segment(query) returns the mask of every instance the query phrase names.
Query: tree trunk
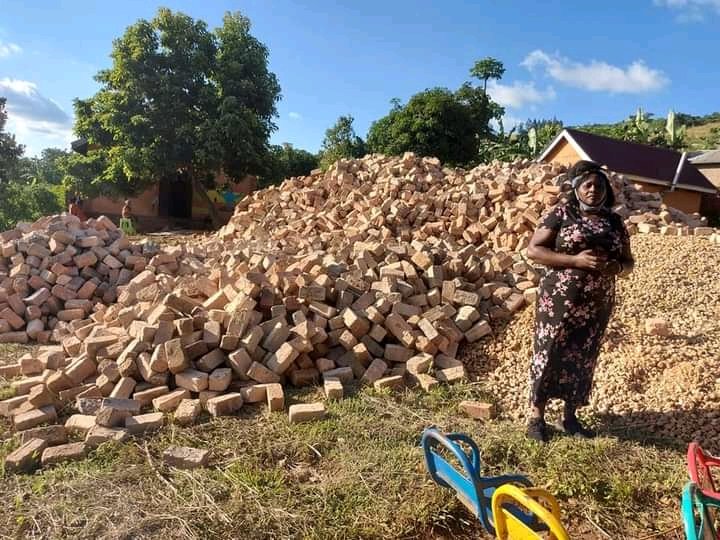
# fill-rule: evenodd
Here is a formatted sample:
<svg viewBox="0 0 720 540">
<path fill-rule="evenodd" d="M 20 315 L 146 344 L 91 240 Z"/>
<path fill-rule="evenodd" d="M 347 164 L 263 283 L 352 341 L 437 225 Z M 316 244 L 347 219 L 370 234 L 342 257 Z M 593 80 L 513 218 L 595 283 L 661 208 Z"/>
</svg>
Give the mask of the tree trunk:
<svg viewBox="0 0 720 540">
<path fill-rule="evenodd" d="M 197 192 L 207 205 L 213 229 L 220 228 L 221 220 L 217 210 L 214 204 L 211 200 L 204 186 L 194 174 L 190 173 L 191 181 L 193 188 Z"/>
</svg>

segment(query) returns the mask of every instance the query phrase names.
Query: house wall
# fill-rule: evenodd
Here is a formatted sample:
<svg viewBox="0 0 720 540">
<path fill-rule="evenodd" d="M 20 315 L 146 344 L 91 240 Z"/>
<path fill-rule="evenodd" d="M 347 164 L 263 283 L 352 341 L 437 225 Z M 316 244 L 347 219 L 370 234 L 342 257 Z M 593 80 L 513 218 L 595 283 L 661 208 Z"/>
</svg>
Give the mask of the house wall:
<svg viewBox="0 0 720 540">
<path fill-rule="evenodd" d="M 705 176 L 709 179 L 712 184 L 720 189 L 720 163 L 718 164 L 695 164 L 696 168 Z"/>
<path fill-rule="evenodd" d="M 129 199 L 131 204 L 132 214 L 138 217 L 158 217 L 158 195 L 159 185 L 155 184 L 139 195 Z M 125 199 L 122 198 L 116 199 L 101 196 L 84 201 L 83 206 L 85 213 L 91 215 L 99 215 L 103 214 L 113 216 L 120 216 Z"/>
<path fill-rule="evenodd" d="M 690 214 L 700 212 L 702 201 L 702 193 L 698 192 L 680 189 L 677 189 L 672 192 L 668 192 L 663 195 L 663 202 L 667 205 Z M 668 190 L 667 186 L 646 183 L 632 179 L 631 180 L 635 183 L 640 185 L 643 191 L 652 192 L 658 192 Z"/>
<path fill-rule="evenodd" d="M 132 214 L 134 218 L 163 218 L 159 214 L 158 202 L 159 196 L 159 183 L 152 186 L 138 196 L 130 198 Z M 118 218 L 121 214 L 125 198 L 114 199 L 107 197 L 101 196 L 83 201 L 83 211 L 90 216 L 108 215 L 113 218 Z M 210 215 L 204 198 L 194 191 L 192 201 L 192 219 L 202 220 Z M 247 176 L 242 180 L 230 186 L 230 190 L 239 195 L 244 196 L 255 190 L 257 186 L 257 179 L 253 176 Z M 224 173 L 220 173 L 216 178 L 218 189 L 210 192 L 211 198 L 220 201 L 228 180 Z M 216 207 L 223 213 L 232 212 L 232 208 L 226 208 L 224 204 L 217 202 Z"/>
<path fill-rule="evenodd" d="M 581 158 L 574 148 L 563 137 L 551 152 L 547 155 L 543 161 L 549 163 L 555 163 L 566 166 L 569 166 L 577 162 Z"/>
</svg>

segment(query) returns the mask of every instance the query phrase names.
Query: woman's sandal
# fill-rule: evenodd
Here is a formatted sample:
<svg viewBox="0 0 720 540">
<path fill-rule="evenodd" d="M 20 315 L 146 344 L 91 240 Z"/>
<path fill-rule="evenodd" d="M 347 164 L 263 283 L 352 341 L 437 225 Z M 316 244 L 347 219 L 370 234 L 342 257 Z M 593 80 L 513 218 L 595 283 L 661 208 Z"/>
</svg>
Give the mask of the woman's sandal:
<svg viewBox="0 0 720 540">
<path fill-rule="evenodd" d="M 547 425 L 543 418 L 531 418 L 529 422 L 527 427 L 526 436 L 531 439 L 544 443 L 548 442 L 548 434 Z"/>
<path fill-rule="evenodd" d="M 593 430 L 585 427 L 575 418 L 568 419 L 564 419 L 558 426 L 562 431 L 569 435 L 581 438 L 590 439 L 596 437 L 597 433 Z"/>
</svg>

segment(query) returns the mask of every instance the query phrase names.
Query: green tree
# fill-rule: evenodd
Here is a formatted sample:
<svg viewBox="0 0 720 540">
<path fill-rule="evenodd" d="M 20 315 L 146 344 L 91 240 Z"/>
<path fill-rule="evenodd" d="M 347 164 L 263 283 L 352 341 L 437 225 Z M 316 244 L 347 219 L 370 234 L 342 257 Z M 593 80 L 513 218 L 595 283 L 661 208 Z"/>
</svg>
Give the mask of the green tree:
<svg viewBox="0 0 720 540">
<path fill-rule="evenodd" d="M 326 130 L 320 153 L 320 165 L 323 169 L 327 169 L 331 165 L 338 160 L 344 158 L 359 158 L 365 155 L 366 151 L 364 142 L 356 133 L 353 126 L 354 118 L 350 115 L 340 116 L 335 124 Z"/>
<path fill-rule="evenodd" d="M 7 121 L 6 102 L 6 98 L 0 95 L 0 184 L 6 184 L 14 174 L 24 150 L 23 146 L 17 143 L 13 134 L 5 133 L 5 126 Z"/>
<path fill-rule="evenodd" d="M 205 180 L 221 169 L 233 179 L 262 172 L 269 150 L 268 139 L 275 127 L 276 104 L 280 97 L 280 88 L 276 77 L 268 68 L 268 49 L 250 33 L 250 20 L 238 13 L 226 13 L 221 27 L 211 33 L 203 21 L 195 20 L 183 14 L 162 7 L 151 21 L 142 19 L 128 28 L 112 45 L 112 67 L 99 72 L 95 77 L 102 87 L 93 97 L 75 102 L 76 123 L 75 131 L 95 148 L 85 156 L 77 156 L 65 162 L 65 176 L 68 182 L 76 182 L 89 190 L 89 184 L 99 184 L 112 193 L 136 194 L 164 176 L 180 174 L 189 176 L 195 190 L 204 198 L 214 223 L 219 217 L 206 192 Z M 99 171 L 95 179 L 84 176 Z"/>
<path fill-rule="evenodd" d="M 319 164 L 318 156 L 305 150 L 294 148 L 292 144 L 288 143 L 284 143 L 281 145 L 275 145 L 271 146 L 267 172 L 262 175 L 259 182 L 262 187 L 282 182 L 286 178 L 308 175 L 312 170 L 318 168 Z"/>
<path fill-rule="evenodd" d="M 394 109 L 386 116 L 373 123 L 368 134 L 368 147 L 374 152 L 396 155 L 409 151 L 422 155 L 438 157 L 441 161 L 453 164 L 463 164 L 475 159 L 477 149 L 476 130 L 470 114 L 470 108 L 458 98 L 457 94 L 445 88 L 434 88 L 414 95 L 404 107 Z"/>
<path fill-rule="evenodd" d="M 504 113 L 504 109 L 492 100 L 484 89 L 465 82 L 456 92 L 445 88 L 432 88 L 414 95 L 404 107 L 398 100 L 393 100 L 390 113 L 372 124 L 368 134 L 368 146 L 371 151 L 395 155 L 410 151 L 423 155 L 436 156 L 444 162 L 455 165 L 472 165 L 478 161 L 478 152 L 482 141 L 492 139 L 493 133 L 490 125 L 491 119 L 500 119 Z M 499 68 L 495 70 L 498 78 L 503 74 Z"/>
<path fill-rule="evenodd" d="M 6 99 L 0 96 L 0 230 L 12 229 L 18 221 L 33 221 L 43 215 L 59 212 L 61 208 L 56 192 L 51 191 L 51 186 L 31 176 L 34 160 L 23 157 L 24 148 L 16 142 L 14 135 L 5 131 L 7 116 L 5 108 Z"/>
<path fill-rule="evenodd" d="M 502 62 L 492 57 L 487 57 L 480 60 L 476 61 L 470 71 L 471 75 L 475 77 L 483 82 L 483 91 L 486 92 L 488 80 L 500 80 L 505 73 L 505 69 Z"/>
</svg>

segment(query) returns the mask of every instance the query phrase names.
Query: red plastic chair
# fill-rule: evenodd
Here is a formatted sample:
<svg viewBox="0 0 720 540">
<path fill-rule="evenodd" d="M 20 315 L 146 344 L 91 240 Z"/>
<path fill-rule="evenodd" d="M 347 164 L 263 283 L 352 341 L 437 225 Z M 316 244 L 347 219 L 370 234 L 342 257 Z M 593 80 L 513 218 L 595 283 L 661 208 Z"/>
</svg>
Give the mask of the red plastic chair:
<svg viewBox="0 0 720 540">
<path fill-rule="evenodd" d="M 692 482 L 697 485 L 705 496 L 718 500 L 720 500 L 720 493 L 716 488 L 712 473 L 712 469 L 716 469 L 720 470 L 720 458 L 705 453 L 697 442 L 693 442 L 689 444 L 687 456 L 688 470 Z"/>
</svg>

